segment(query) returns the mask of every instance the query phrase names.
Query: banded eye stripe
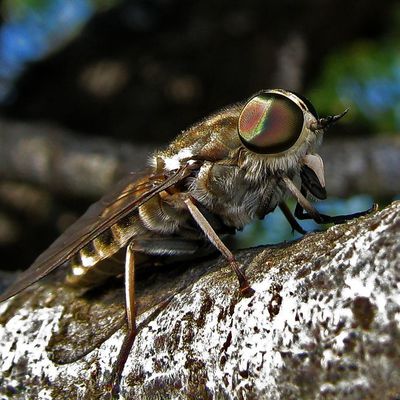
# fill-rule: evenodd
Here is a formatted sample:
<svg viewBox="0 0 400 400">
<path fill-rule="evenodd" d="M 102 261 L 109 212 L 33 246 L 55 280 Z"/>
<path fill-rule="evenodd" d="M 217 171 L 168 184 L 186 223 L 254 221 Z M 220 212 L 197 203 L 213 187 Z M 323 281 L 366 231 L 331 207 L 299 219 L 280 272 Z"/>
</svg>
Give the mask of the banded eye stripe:
<svg viewBox="0 0 400 400">
<path fill-rule="evenodd" d="M 299 100 L 299 102 L 302 107 L 304 111 L 309 111 L 318 121 L 319 117 L 318 113 L 312 103 L 304 96 L 295 92 L 290 92 L 293 93 Z"/>
</svg>

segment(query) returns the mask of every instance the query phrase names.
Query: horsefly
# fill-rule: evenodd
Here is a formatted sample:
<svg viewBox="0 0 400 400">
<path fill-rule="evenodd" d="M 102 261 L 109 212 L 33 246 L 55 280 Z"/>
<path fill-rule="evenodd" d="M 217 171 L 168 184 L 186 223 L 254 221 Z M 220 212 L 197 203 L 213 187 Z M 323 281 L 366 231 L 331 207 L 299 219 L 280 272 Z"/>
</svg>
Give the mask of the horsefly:
<svg viewBox="0 0 400 400">
<path fill-rule="evenodd" d="M 201 121 L 182 133 L 165 149 L 153 154 L 149 171 L 136 178 L 129 177 L 119 184 L 118 188 L 94 204 L 47 249 L 34 262 L 0 297 L 0 302 L 10 298 L 64 264 L 70 268 L 66 278 L 68 284 L 81 287 L 92 287 L 102 284 L 108 277 L 122 273 L 120 269 L 114 268 L 110 260 L 118 252 L 125 251 L 125 291 L 127 332 L 117 358 L 108 389 L 118 394 L 122 371 L 136 335 L 135 269 L 139 263 L 138 254 L 151 260 L 161 256 L 182 256 L 190 258 L 207 248 L 211 251 L 216 248 L 223 255 L 238 278 L 239 290 L 243 296 L 252 296 L 253 290 L 235 257 L 221 239 L 241 228 L 256 218 L 263 218 L 277 207 L 281 209 L 293 229 L 305 233 L 296 219 L 312 219 L 319 223 L 340 223 L 371 212 L 374 208 L 350 215 L 332 216 L 320 214 L 307 199 L 308 194 L 322 200 L 326 198 L 323 162 L 317 151 L 329 126 L 344 116 L 347 110 L 338 115 L 320 118 L 312 104 L 302 96 L 289 91 L 275 89 L 261 91 L 244 102 L 228 107 Z M 284 201 L 291 195 L 297 200 L 294 216 Z"/>
</svg>

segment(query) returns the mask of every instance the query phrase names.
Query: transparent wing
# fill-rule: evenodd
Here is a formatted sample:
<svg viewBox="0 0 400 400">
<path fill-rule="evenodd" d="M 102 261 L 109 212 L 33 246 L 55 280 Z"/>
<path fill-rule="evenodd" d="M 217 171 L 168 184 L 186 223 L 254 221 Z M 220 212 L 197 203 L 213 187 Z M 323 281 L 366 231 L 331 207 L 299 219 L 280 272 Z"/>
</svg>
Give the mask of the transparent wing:
<svg viewBox="0 0 400 400">
<path fill-rule="evenodd" d="M 20 275 L 17 279 L 0 297 L 1 302 L 13 296 L 45 276 L 68 260 L 82 248 L 122 218 L 130 213 L 158 193 L 175 184 L 190 174 L 191 169 L 187 167 L 182 167 L 169 176 L 150 174 L 144 174 L 136 180 L 129 176 L 119 183 L 114 190 L 95 203 L 74 223 L 46 250 L 39 256 L 29 268 Z"/>
</svg>

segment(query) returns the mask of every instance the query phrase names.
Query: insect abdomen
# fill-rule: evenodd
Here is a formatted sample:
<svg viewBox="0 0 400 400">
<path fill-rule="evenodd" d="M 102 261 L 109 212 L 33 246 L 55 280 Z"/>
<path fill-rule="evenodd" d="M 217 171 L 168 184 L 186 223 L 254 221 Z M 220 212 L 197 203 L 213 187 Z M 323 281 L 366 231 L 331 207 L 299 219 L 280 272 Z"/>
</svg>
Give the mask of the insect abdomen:
<svg viewBox="0 0 400 400">
<path fill-rule="evenodd" d="M 126 216 L 81 249 L 70 261 L 70 271 L 66 278 L 67 283 L 76 286 L 92 286 L 100 283 L 110 277 L 123 273 L 123 261 L 118 256 L 119 250 L 124 247 L 131 238 L 146 231 L 137 212 L 133 214 Z"/>
<path fill-rule="evenodd" d="M 124 259 L 117 253 L 132 240 L 146 236 L 168 235 L 179 231 L 181 224 L 186 221 L 187 215 L 175 209 L 167 203 L 171 195 L 166 192 L 161 192 L 146 202 L 131 214 L 123 218 L 81 249 L 70 261 L 71 270 L 66 279 L 67 283 L 76 286 L 93 286 L 98 284 L 110 277 L 124 272 L 123 267 Z"/>
</svg>

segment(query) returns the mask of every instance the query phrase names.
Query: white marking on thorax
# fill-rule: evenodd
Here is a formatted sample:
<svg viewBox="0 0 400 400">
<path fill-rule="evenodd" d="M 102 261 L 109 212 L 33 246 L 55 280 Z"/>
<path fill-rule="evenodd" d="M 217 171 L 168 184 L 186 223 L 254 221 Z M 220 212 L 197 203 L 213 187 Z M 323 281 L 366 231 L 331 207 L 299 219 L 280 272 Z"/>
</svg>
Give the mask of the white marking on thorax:
<svg viewBox="0 0 400 400">
<path fill-rule="evenodd" d="M 185 148 L 183 149 L 182 149 L 176 154 L 170 157 L 163 157 L 164 163 L 165 161 L 165 169 L 170 171 L 175 170 L 181 167 L 181 161 L 185 159 L 189 159 L 193 154 L 191 149 Z"/>
</svg>

